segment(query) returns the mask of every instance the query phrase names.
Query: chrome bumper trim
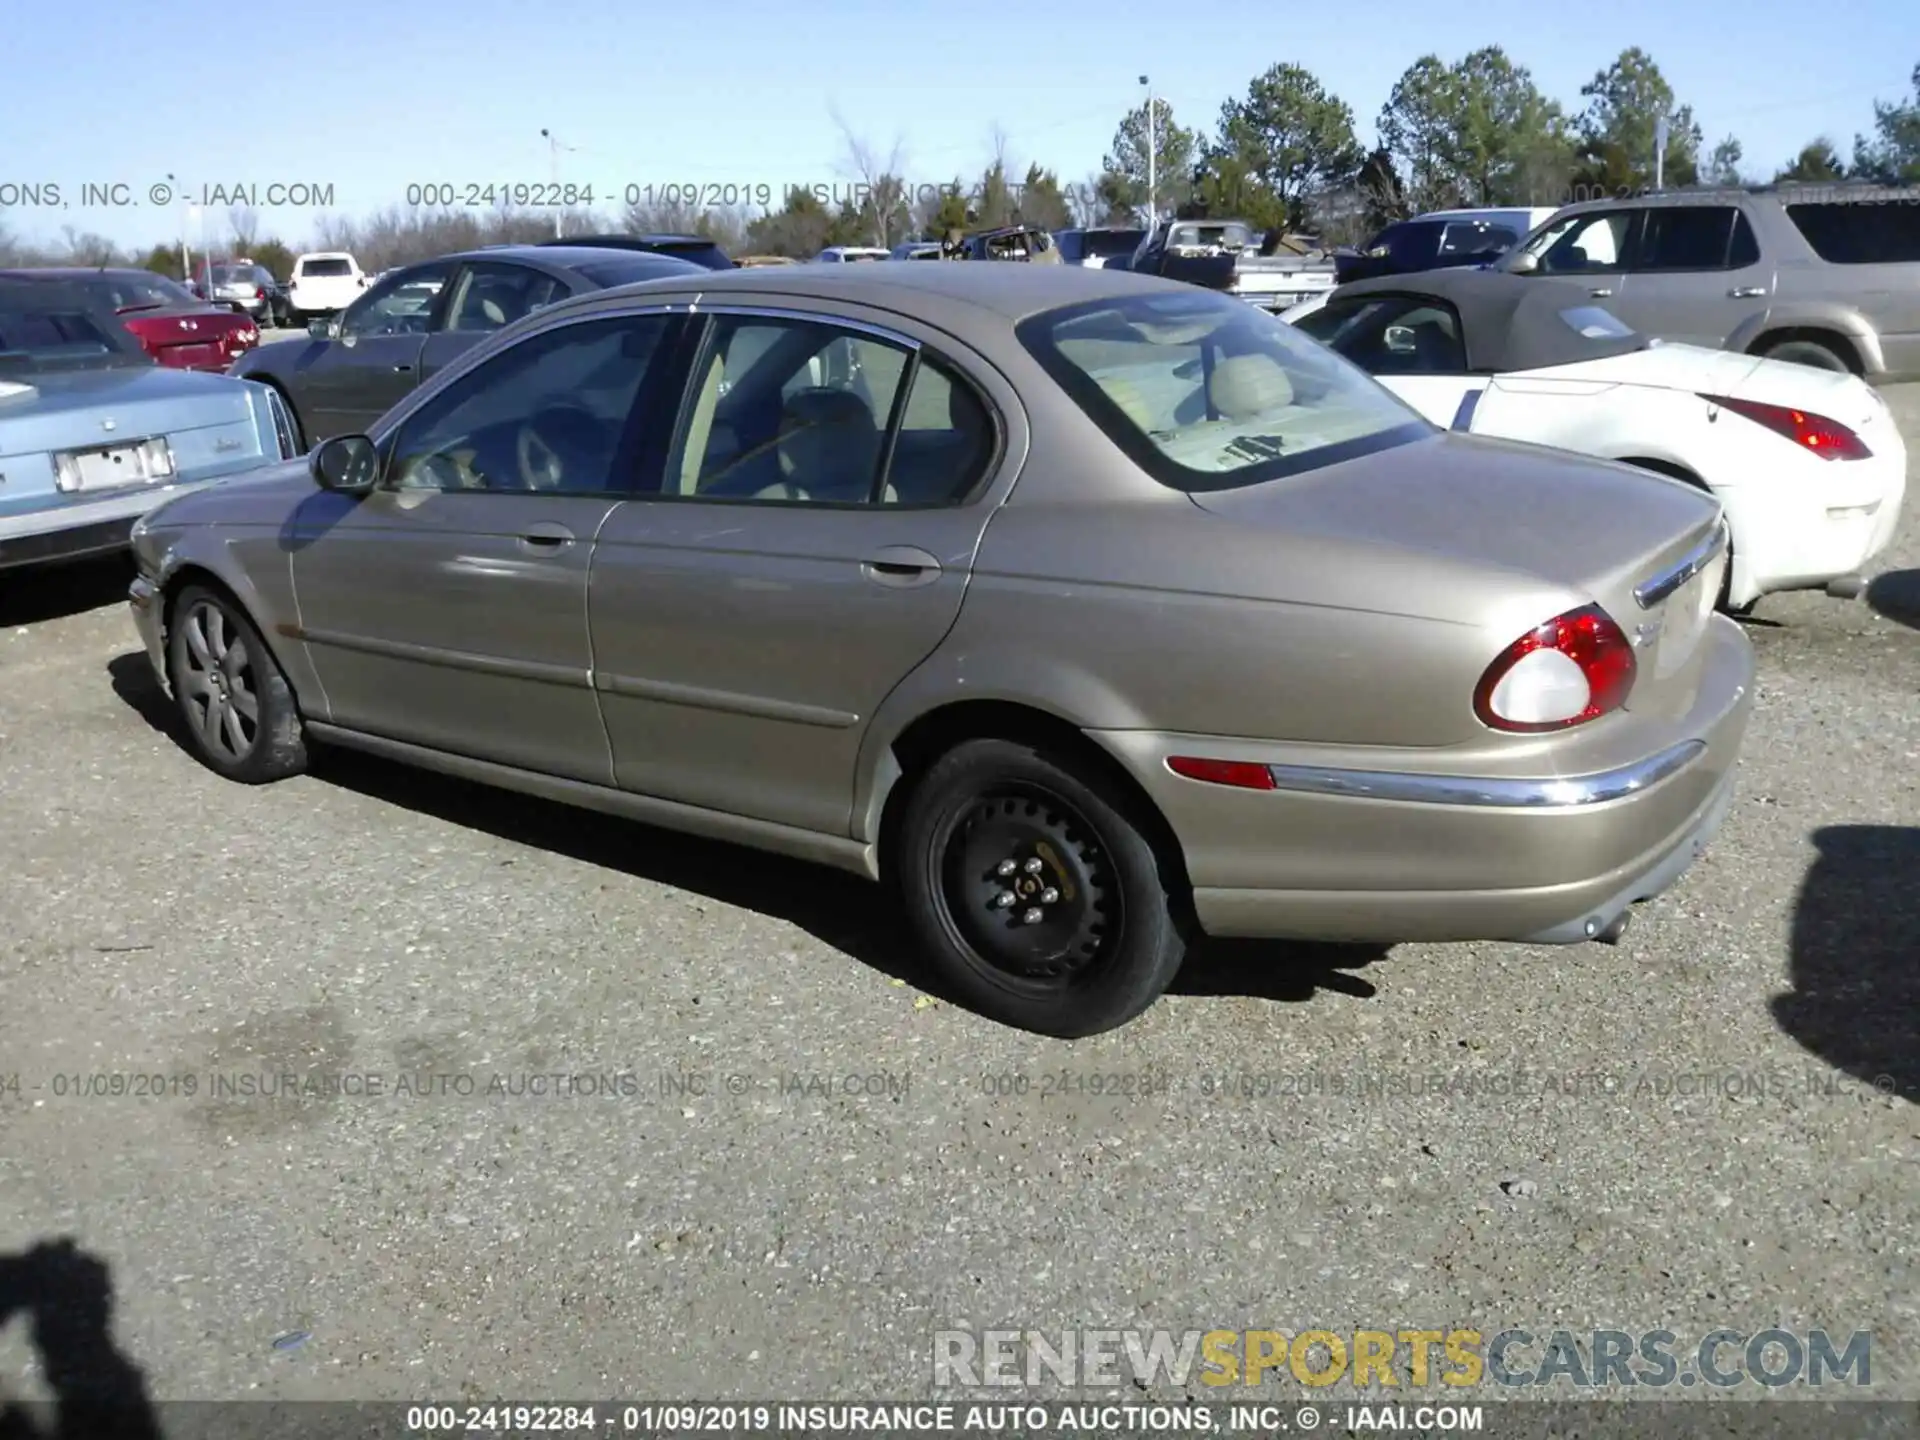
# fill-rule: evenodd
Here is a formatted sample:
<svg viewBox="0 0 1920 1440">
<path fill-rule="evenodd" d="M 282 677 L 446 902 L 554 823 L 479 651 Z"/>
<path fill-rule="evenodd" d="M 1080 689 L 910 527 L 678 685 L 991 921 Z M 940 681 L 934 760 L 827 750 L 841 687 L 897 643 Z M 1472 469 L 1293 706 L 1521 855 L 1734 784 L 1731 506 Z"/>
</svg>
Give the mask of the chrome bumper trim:
<svg viewBox="0 0 1920 1440">
<path fill-rule="evenodd" d="M 1636 603 L 1643 609 L 1651 609 L 1662 602 L 1712 564 L 1729 542 L 1729 526 L 1723 514 L 1710 535 L 1673 566 L 1643 582 L 1633 592 Z"/>
<path fill-rule="evenodd" d="M 1507 808 L 1580 808 L 1620 799 L 1656 785 L 1697 760 L 1708 749 L 1705 741 L 1690 739 L 1630 765 L 1583 776 L 1530 779 L 1468 776 L 1452 776 L 1281 765 L 1267 767 L 1277 790 L 1411 803 Z"/>
</svg>

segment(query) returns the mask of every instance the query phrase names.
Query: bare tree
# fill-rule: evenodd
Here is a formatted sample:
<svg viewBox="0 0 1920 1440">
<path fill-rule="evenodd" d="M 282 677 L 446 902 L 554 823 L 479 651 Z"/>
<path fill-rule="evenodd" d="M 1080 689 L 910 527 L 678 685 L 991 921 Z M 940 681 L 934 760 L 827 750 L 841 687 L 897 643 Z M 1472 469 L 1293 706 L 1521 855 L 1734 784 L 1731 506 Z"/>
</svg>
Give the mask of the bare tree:
<svg viewBox="0 0 1920 1440">
<path fill-rule="evenodd" d="M 240 254 L 250 253 L 258 238 L 258 215 L 250 206 L 235 206 L 229 212 L 228 218 L 235 251 Z"/>
<path fill-rule="evenodd" d="M 854 208 L 871 228 L 873 243 L 887 249 L 914 229 L 909 188 L 902 173 L 905 162 L 904 140 L 897 135 L 885 156 L 854 131 L 835 105 L 829 111 L 844 140 L 847 165 L 859 187 Z"/>
<path fill-rule="evenodd" d="M 94 232 L 81 232 L 69 224 L 62 227 L 69 264 L 90 267 L 104 267 L 116 264 L 120 258 L 119 249 L 113 242 Z"/>
</svg>

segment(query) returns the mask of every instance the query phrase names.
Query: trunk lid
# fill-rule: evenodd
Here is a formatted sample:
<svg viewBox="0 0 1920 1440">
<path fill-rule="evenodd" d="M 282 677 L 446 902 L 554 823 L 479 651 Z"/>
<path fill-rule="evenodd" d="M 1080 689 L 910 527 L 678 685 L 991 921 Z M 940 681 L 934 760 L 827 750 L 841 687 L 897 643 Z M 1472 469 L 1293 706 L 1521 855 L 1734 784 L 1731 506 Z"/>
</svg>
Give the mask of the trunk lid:
<svg viewBox="0 0 1920 1440">
<path fill-rule="evenodd" d="M 1394 573 L 1393 551 L 1446 566 L 1453 579 L 1429 592 L 1381 593 L 1381 609 L 1421 607 L 1460 621 L 1486 620 L 1504 574 L 1517 594 L 1549 587 L 1567 593 L 1571 604 L 1599 603 L 1635 645 L 1639 671 L 1627 708 L 1679 714 L 1692 702 L 1698 679 L 1699 643 L 1716 600 L 1725 557 L 1719 504 L 1703 490 L 1646 471 L 1519 442 L 1445 433 L 1413 446 L 1254 486 L 1194 495 L 1195 504 L 1238 525 L 1265 526 L 1378 552 L 1384 574 Z M 1634 594 L 1709 547 L 1718 557 L 1670 593 L 1643 605 Z M 1489 635 L 1489 660 L 1530 626 L 1555 617 L 1543 614 L 1523 616 L 1510 634 Z M 1461 574 L 1487 582 L 1462 590 Z"/>
</svg>

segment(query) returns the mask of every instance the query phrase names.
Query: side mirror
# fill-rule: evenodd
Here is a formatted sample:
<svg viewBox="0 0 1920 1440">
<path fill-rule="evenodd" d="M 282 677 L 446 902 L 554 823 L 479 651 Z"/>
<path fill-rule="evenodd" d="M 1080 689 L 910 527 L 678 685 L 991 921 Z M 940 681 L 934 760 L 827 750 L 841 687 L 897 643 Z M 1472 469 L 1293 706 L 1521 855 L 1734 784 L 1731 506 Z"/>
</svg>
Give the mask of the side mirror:
<svg viewBox="0 0 1920 1440">
<path fill-rule="evenodd" d="M 1399 325 L 1390 325 L 1385 329 L 1383 338 L 1387 349 L 1394 354 L 1411 354 L 1417 351 L 1417 340 L 1414 330 L 1410 327 Z"/>
<path fill-rule="evenodd" d="M 1521 252 L 1513 255 L 1506 267 L 1510 273 L 1522 275 L 1532 274 L 1538 271 L 1540 263 L 1539 256 L 1531 252 Z"/>
<path fill-rule="evenodd" d="M 311 338 L 325 339 L 338 338 L 338 320 L 333 318 L 317 318 L 309 321 L 307 329 Z"/>
<path fill-rule="evenodd" d="M 309 454 L 309 471 L 319 488 L 347 494 L 362 495 L 372 490 L 379 477 L 380 459 L 377 446 L 365 435 L 335 436 L 321 443 Z"/>
</svg>

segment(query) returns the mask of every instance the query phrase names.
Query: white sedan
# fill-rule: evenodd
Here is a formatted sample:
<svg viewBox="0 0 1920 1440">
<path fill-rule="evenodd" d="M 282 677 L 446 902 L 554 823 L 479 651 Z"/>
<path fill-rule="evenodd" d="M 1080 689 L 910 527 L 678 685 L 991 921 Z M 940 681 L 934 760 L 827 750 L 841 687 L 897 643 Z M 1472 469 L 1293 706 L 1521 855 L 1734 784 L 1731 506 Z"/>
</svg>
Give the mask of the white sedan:
<svg viewBox="0 0 1920 1440">
<path fill-rule="evenodd" d="M 1558 447 L 1662 472 L 1715 493 L 1728 517 L 1734 547 L 1722 604 L 1741 613 L 1768 593 L 1819 588 L 1858 594 L 1866 567 L 1893 537 L 1905 492 L 1906 449 L 1883 399 L 1859 378 L 1744 354 L 1650 341 L 1593 304 L 1583 285 L 1476 270 L 1447 270 L 1358 282 L 1284 312 L 1281 317 L 1337 350 L 1437 424 L 1453 429 Z"/>
</svg>

